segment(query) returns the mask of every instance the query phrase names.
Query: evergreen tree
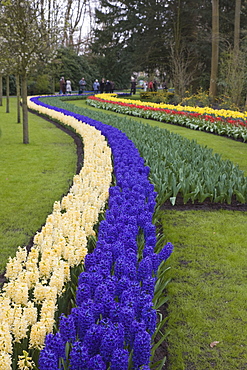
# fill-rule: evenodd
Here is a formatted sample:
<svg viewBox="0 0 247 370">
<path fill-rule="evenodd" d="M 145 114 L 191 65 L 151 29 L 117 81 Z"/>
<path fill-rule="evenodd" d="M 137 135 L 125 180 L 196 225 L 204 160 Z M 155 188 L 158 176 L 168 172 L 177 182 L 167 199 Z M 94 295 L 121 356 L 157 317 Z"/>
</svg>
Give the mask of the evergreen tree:
<svg viewBox="0 0 247 370">
<path fill-rule="evenodd" d="M 100 6 L 96 11 L 96 24 L 95 35 L 92 46 L 92 49 L 95 54 L 103 56 L 106 59 L 104 75 L 111 71 L 115 79 L 120 77 L 118 75 L 120 71 L 129 78 L 132 71 L 138 71 L 142 70 L 149 71 L 153 71 L 154 69 L 163 67 L 167 54 L 167 48 L 169 37 L 166 28 L 167 18 L 166 1 L 156 0 L 124 0 L 118 1 L 100 0 Z"/>
</svg>

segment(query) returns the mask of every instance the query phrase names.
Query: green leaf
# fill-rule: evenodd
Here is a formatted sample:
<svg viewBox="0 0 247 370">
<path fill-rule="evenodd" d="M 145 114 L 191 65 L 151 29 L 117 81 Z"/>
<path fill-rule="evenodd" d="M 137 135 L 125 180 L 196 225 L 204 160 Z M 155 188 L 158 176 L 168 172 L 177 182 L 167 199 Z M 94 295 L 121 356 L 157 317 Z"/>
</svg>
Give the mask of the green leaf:
<svg viewBox="0 0 247 370">
<path fill-rule="evenodd" d="M 240 203 L 245 203 L 245 198 L 243 194 L 237 190 L 234 190 L 234 194 L 236 195 L 238 201 L 242 202 Z"/>
<path fill-rule="evenodd" d="M 158 370 L 162 370 L 164 365 L 166 361 L 166 355 L 163 359 L 158 361 L 150 366 L 152 370 L 153 369 Z"/>
<path fill-rule="evenodd" d="M 154 304 L 154 308 L 157 310 L 158 309 L 163 305 L 169 300 L 169 297 L 165 296 L 167 297 L 163 297 L 163 299 L 159 299 L 157 302 L 157 303 Z"/>
<path fill-rule="evenodd" d="M 162 336 L 160 340 L 155 344 L 153 345 L 152 350 L 152 354 L 154 354 L 157 349 L 164 341 L 170 333 L 170 331 L 167 331 L 166 334 L 162 334 Z"/>
<path fill-rule="evenodd" d="M 153 335 L 153 341 L 154 339 L 163 327 L 166 322 L 168 319 L 168 317 L 165 317 L 165 318 L 161 320 L 157 326 L 154 334 Z"/>
</svg>

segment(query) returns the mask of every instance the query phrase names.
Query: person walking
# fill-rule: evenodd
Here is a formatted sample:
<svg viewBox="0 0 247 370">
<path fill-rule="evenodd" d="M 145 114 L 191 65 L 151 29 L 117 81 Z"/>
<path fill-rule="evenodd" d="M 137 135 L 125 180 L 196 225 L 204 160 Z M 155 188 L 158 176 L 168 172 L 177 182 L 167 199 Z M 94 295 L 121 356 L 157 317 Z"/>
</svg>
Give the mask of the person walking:
<svg viewBox="0 0 247 370">
<path fill-rule="evenodd" d="M 100 93 L 103 93 L 105 89 L 105 81 L 103 77 L 100 83 Z"/>
<path fill-rule="evenodd" d="M 98 79 L 96 79 L 93 84 L 93 89 L 95 94 L 98 94 L 100 87 L 100 83 L 99 85 Z"/>
<path fill-rule="evenodd" d="M 157 86 L 158 88 L 157 83 L 157 82 L 155 79 L 153 82 L 153 91 L 156 92 L 157 92 Z"/>
<path fill-rule="evenodd" d="M 151 92 L 153 92 L 153 82 L 150 80 L 148 84 L 148 90 Z"/>
<path fill-rule="evenodd" d="M 135 94 L 134 95 L 136 94 L 136 81 L 133 77 L 131 80 L 131 94 Z"/>
<path fill-rule="evenodd" d="M 64 94 L 66 91 L 66 83 L 64 78 L 63 75 L 60 79 L 59 84 L 60 82 L 60 89 L 59 94 Z"/>
<path fill-rule="evenodd" d="M 111 88 L 110 93 L 114 93 L 115 87 L 115 83 L 112 81 L 110 81 L 111 85 Z"/>
<path fill-rule="evenodd" d="M 71 94 L 72 90 L 71 83 L 70 79 L 67 79 L 66 82 L 66 92 L 67 94 Z"/>
<path fill-rule="evenodd" d="M 84 76 L 79 82 L 79 94 L 83 94 L 86 88 L 87 83 L 86 82 L 84 78 Z"/>
<path fill-rule="evenodd" d="M 106 93 L 110 93 L 111 91 L 111 82 L 108 80 L 107 79 L 105 86 L 105 91 Z"/>
</svg>

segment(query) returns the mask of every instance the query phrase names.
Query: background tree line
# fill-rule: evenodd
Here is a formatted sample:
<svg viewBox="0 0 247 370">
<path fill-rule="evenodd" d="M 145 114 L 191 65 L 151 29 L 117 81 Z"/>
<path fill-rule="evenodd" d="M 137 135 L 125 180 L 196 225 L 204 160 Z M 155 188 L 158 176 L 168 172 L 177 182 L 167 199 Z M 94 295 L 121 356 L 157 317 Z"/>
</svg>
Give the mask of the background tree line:
<svg viewBox="0 0 247 370">
<path fill-rule="evenodd" d="M 178 98 L 182 99 L 188 89 L 193 92 L 200 88 L 209 92 L 213 100 L 218 96 L 227 96 L 231 102 L 239 106 L 244 106 L 247 94 L 246 71 L 247 44 L 246 40 L 247 24 L 247 0 L 199 0 L 195 2 L 191 0 L 65 0 L 0 0 L 0 105 L 2 98 L 2 93 L 22 95 L 25 91 L 29 94 L 53 93 L 58 90 L 59 79 L 62 75 L 71 80 L 73 90 L 77 90 L 79 78 L 85 77 L 89 90 L 95 78 L 107 78 L 114 81 L 117 88 L 129 88 L 131 76 L 143 71 L 148 78 L 157 78 L 161 84 L 165 79 L 170 87 L 174 87 Z"/>
<path fill-rule="evenodd" d="M 215 98 L 217 94 L 228 94 L 235 104 L 243 103 L 246 95 L 246 61 L 247 53 L 246 46 L 247 0 L 211 0 L 199 0 L 195 2 L 191 0 L 125 0 L 117 1 L 101 0 L 96 12 L 96 26 L 92 46 L 92 52 L 103 60 L 102 66 L 103 72 L 110 68 L 115 75 L 115 79 L 125 79 L 125 73 L 128 77 L 131 71 L 144 71 L 150 76 L 157 74 L 161 80 L 166 79 L 175 89 L 180 98 L 184 97 L 185 90 L 189 88 L 193 91 L 199 87 L 210 91 L 211 97 Z"/>
</svg>

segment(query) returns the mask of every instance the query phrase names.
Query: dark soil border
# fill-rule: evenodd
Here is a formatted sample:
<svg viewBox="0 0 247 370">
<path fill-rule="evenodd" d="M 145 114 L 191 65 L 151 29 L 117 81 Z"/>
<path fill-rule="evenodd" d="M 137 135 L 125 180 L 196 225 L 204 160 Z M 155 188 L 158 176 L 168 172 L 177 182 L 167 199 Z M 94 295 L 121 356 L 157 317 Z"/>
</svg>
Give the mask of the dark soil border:
<svg viewBox="0 0 247 370">
<path fill-rule="evenodd" d="M 196 210 L 214 211 L 219 210 L 237 211 L 246 212 L 247 210 L 247 205 L 245 202 L 244 204 L 237 201 L 236 197 L 233 198 L 231 204 L 227 204 L 226 202 L 220 203 L 216 203 L 212 202 L 208 199 L 207 199 L 202 203 L 195 201 L 194 203 L 190 200 L 185 204 L 184 204 L 182 195 L 179 193 L 177 196 L 176 201 L 174 207 L 168 199 L 161 207 L 162 210 L 175 210 L 179 211 Z"/>
</svg>

